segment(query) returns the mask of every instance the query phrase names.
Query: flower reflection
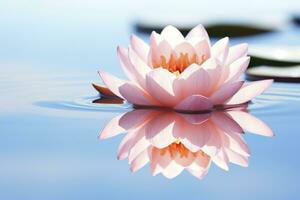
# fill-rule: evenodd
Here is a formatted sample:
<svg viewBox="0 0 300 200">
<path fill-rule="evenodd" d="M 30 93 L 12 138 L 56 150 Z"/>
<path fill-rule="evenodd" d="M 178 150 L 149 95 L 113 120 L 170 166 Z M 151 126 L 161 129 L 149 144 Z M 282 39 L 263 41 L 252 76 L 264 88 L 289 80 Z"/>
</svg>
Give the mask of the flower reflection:
<svg viewBox="0 0 300 200">
<path fill-rule="evenodd" d="M 185 168 L 188 171 L 194 176 L 200 179 L 206 175 L 212 162 L 224 170 L 229 170 L 229 163 L 233 163 L 244 167 L 248 166 L 248 158 L 250 154 L 248 146 L 243 138 L 243 133 L 246 131 L 265 136 L 273 136 L 272 130 L 263 122 L 248 113 L 245 107 L 242 108 L 234 108 L 224 111 L 217 111 L 201 114 L 186 114 L 169 111 L 155 110 L 134 110 L 116 117 L 109 122 L 100 134 L 100 139 L 106 139 L 125 132 L 127 133 L 119 145 L 118 154 L 118 159 L 128 159 L 132 171 L 137 171 L 148 163 L 150 164 L 151 173 L 154 175 L 161 174 L 168 178 L 173 178 L 180 174 Z"/>
</svg>

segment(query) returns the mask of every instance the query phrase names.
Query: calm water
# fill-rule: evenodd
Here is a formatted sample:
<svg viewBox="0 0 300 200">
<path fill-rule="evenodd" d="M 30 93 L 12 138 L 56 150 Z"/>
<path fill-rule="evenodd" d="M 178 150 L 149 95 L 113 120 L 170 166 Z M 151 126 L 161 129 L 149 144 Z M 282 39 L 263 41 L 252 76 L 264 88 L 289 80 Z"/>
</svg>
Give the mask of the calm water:
<svg viewBox="0 0 300 200">
<path fill-rule="evenodd" d="M 245 138 L 251 150 L 250 163 L 248 169 L 235 165 L 231 165 L 228 173 L 213 165 L 208 174 L 202 181 L 185 172 L 174 179 L 170 180 L 160 175 L 152 177 L 147 166 L 135 173 L 130 173 L 127 161 L 117 161 L 116 156 L 117 148 L 123 136 L 119 136 L 108 140 L 98 140 L 98 135 L 101 130 L 113 117 L 131 110 L 129 105 L 116 105 L 108 106 L 91 104 L 97 96 L 90 83 L 99 81 L 96 71 L 100 68 L 122 76 L 116 59 L 115 48 L 118 44 L 128 45 L 128 36 L 132 29 L 128 21 L 118 20 L 118 26 L 104 25 L 96 26 L 94 21 L 90 24 L 79 21 L 77 25 L 72 19 L 69 24 L 60 21 L 54 22 L 47 18 L 49 25 L 41 25 L 39 21 L 27 15 L 27 23 L 14 19 L 10 19 L 11 24 L 1 21 L 7 31 L 0 33 L 1 40 L 8 48 L 1 48 L 0 62 L 0 135 L 0 199 L 21 199 L 25 200 L 42 199 L 164 199 L 269 199 L 299 199 L 300 159 L 299 156 L 300 88 L 298 84 L 275 83 L 265 94 L 255 99 L 249 107 L 250 113 L 263 121 L 271 127 L 276 136 L 272 138 L 263 137 L 246 133 Z M 250 38 L 236 39 L 232 43 L 244 41 L 254 44 L 300 45 L 300 29 L 291 26 L 286 28 L 286 32 Z"/>
</svg>

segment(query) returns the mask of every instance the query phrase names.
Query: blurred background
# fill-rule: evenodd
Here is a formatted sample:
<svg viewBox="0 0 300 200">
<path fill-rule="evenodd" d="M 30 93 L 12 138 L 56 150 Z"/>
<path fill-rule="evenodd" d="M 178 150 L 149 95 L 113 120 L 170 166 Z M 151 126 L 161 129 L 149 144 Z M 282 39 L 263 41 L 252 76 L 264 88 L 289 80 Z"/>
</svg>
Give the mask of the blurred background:
<svg viewBox="0 0 300 200">
<path fill-rule="evenodd" d="M 111 118 L 129 109 L 122 107 L 103 107 L 90 104 L 99 95 L 91 86 L 91 82 L 100 82 L 97 73 L 99 69 L 111 72 L 119 76 L 123 76 L 116 56 L 116 49 L 118 45 L 126 47 L 129 43 L 129 36 L 133 33 L 148 41 L 149 30 L 159 30 L 167 24 L 172 24 L 185 32 L 200 22 L 207 27 L 213 42 L 219 37 L 226 35 L 232 36 L 230 43 L 248 42 L 250 46 L 250 53 L 265 60 L 275 60 L 299 65 L 300 31 L 299 21 L 300 15 L 300 0 L 253 0 L 249 1 L 231 0 L 222 1 L 212 0 L 186 0 L 182 1 L 160 0 L 107 1 L 97 0 L 0 0 L 0 185 L 0 199 L 12 200 L 17 199 L 27 200 L 40 199 L 169 199 L 221 199 L 299 199 L 299 190 L 298 186 L 300 161 L 295 152 L 299 152 L 299 111 L 300 87 L 296 84 L 275 83 L 267 94 L 258 98 L 250 108 L 251 113 L 267 123 L 277 135 L 275 139 L 268 139 L 256 136 L 246 136 L 252 151 L 249 169 L 233 166 L 228 173 L 212 167 L 207 177 L 202 182 L 185 173 L 172 181 L 166 180 L 163 176 L 151 177 L 148 166 L 134 175 L 129 172 L 126 161 L 116 161 L 116 151 L 121 137 L 107 141 L 100 141 L 96 138 L 100 130 Z M 291 74 L 300 76 L 299 69 Z M 274 53 L 274 49 L 284 50 L 279 53 Z M 293 48 L 297 49 L 292 54 L 288 51 Z"/>
</svg>

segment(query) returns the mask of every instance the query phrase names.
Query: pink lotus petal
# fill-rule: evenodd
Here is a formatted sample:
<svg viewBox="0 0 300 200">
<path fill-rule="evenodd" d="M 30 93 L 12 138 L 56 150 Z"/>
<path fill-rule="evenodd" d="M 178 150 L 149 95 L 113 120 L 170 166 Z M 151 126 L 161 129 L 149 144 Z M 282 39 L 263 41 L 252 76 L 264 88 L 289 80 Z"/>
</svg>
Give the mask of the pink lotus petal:
<svg viewBox="0 0 300 200">
<path fill-rule="evenodd" d="M 209 42 L 205 39 L 204 39 L 200 41 L 195 44 L 194 43 L 194 47 L 196 51 L 196 56 L 197 54 L 198 58 L 199 58 L 203 59 L 201 58 L 207 59 L 211 57 L 210 46 Z"/>
<path fill-rule="evenodd" d="M 178 44 L 184 41 L 184 38 L 180 31 L 176 28 L 170 25 L 167 26 L 163 29 L 161 33 L 161 37 L 162 37 L 173 47 L 174 47 Z"/>
<path fill-rule="evenodd" d="M 243 44 L 239 44 L 231 47 L 230 46 L 228 56 L 226 61 L 226 65 L 229 65 L 236 60 L 247 55 L 248 49 L 248 44 L 246 43 L 241 43 Z"/>
<path fill-rule="evenodd" d="M 223 131 L 231 133 L 231 132 L 236 133 L 243 133 L 243 130 L 237 122 L 231 118 L 231 116 L 224 112 L 215 112 L 217 111 L 213 112 L 211 119 L 215 126 L 223 130 Z"/>
<path fill-rule="evenodd" d="M 150 66 L 154 67 L 155 66 L 159 66 L 161 63 L 161 59 L 163 56 L 166 60 L 167 62 L 170 58 L 171 54 L 173 54 L 173 50 L 170 44 L 165 40 L 163 40 L 156 46 L 155 44 L 151 45 L 151 47 L 149 52 L 148 61 L 148 65 L 150 62 Z"/>
<path fill-rule="evenodd" d="M 155 98 L 159 101 L 164 105 L 170 107 L 175 106 L 178 101 L 178 96 L 176 96 L 173 87 L 174 80 L 176 79 L 176 76 L 165 69 L 161 68 L 157 68 L 147 74 L 146 79 L 147 88 L 150 95 Z"/>
<path fill-rule="evenodd" d="M 229 160 L 225 151 L 224 150 L 223 148 L 221 151 L 219 151 L 217 155 L 213 157 L 212 156 L 212 161 L 219 167 L 226 171 L 230 170 L 229 169 L 229 165 L 228 167 Z"/>
<path fill-rule="evenodd" d="M 102 139 L 107 139 L 115 136 L 119 134 L 124 132 L 125 130 L 121 125 L 120 127 L 119 122 L 123 115 L 125 114 L 120 114 L 122 115 L 119 115 L 110 120 L 102 130 L 99 135 L 99 138 Z"/>
<path fill-rule="evenodd" d="M 185 38 L 187 40 L 189 40 L 193 38 L 205 38 L 209 44 L 209 41 L 210 43 L 209 37 L 204 27 L 201 24 L 195 27 L 189 32 Z M 210 47 L 210 44 L 209 45 Z"/>
<path fill-rule="evenodd" d="M 172 161 L 161 173 L 167 178 L 172 179 L 179 175 L 184 169 L 185 168 L 181 166 L 174 161 Z"/>
<path fill-rule="evenodd" d="M 274 134 L 270 128 L 269 126 L 268 126 L 262 121 L 248 113 L 240 111 L 230 111 L 229 113 L 236 122 L 240 124 L 241 127 L 245 130 L 256 134 L 270 137 L 274 136 Z"/>
<path fill-rule="evenodd" d="M 150 96 L 137 86 L 131 83 L 126 83 L 120 87 L 119 90 L 122 96 L 129 102 L 136 105 L 157 105 L 157 103 L 153 100 L 151 96 Z"/>
<path fill-rule="evenodd" d="M 259 95 L 265 91 L 273 82 L 273 80 L 263 80 L 261 81 L 257 81 L 249 83 L 245 83 L 242 87 L 227 103 L 227 105 L 232 105 L 245 103 L 251 100 L 255 97 Z"/>
<path fill-rule="evenodd" d="M 208 76 L 209 74 L 210 81 L 209 86 L 207 90 L 210 95 L 218 88 L 219 84 L 219 79 L 220 79 L 222 75 L 222 71 L 223 67 L 222 66 L 218 60 L 214 58 L 211 58 L 207 60 L 200 66 L 207 72 Z"/>
<path fill-rule="evenodd" d="M 134 159 L 131 164 L 130 170 L 133 172 L 137 171 L 146 165 L 149 161 L 148 150 L 145 150 Z"/>
<path fill-rule="evenodd" d="M 207 142 L 209 140 L 212 133 L 211 133 L 207 123 L 197 124 L 193 124 L 185 123 L 181 124 L 177 122 L 174 128 L 173 134 L 175 138 L 180 138 L 181 143 L 188 149 L 192 152 L 196 152 L 200 150 Z"/>
<path fill-rule="evenodd" d="M 119 121 L 119 125 L 125 129 L 127 130 L 141 126 L 147 121 L 158 114 L 159 114 L 159 111 L 154 111 L 156 110 L 151 111 L 147 110 L 138 109 L 136 110 L 135 110 L 128 112 L 121 117 Z"/>
<path fill-rule="evenodd" d="M 243 156 L 235 152 L 228 149 L 225 150 L 227 155 L 230 162 L 241 166 L 244 167 L 248 167 L 249 163 L 248 158 L 247 156 Z"/>
<path fill-rule="evenodd" d="M 211 113 L 204 113 L 202 114 L 180 114 L 180 116 L 182 116 L 186 122 L 187 123 L 193 124 L 197 124 L 199 125 L 203 123 L 209 119 L 211 115 Z"/>
<path fill-rule="evenodd" d="M 229 50 L 229 38 L 227 37 L 224 38 L 218 41 L 212 46 L 211 51 L 212 57 L 216 58 L 224 65 L 227 58 Z"/>
<path fill-rule="evenodd" d="M 119 87 L 123 85 L 127 82 L 114 76 L 110 74 L 105 72 L 99 71 L 99 73 L 100 77 L 104 83 L 113 93 L 119 97 L 124 99 L 125 98 L 121 95 L 119 91 Z"/>
<path fill-rule="evenodd" d="M 137 79 L 137 80 L 139 84 L 142 88 L 146 88 L 145 83 L 146 74 L 150 72 L 151 70 L 151 68 L 141 59 L 139 57 L 131 47 L 129 47 L 129 49 L 128 53 L 129 59 L 132 65 L 136 75 Z"/>
<path fill-rule="evenodd" d="M 145 136 L 141 138 L 139 139 L 141 140 L 136 141 L 136 143 L 131 147 L 128 157 L 129 164 L 130 163 L 141 153 L 146 150 L 147 150 L 150 145 L 150 143 L 145 137 Z"/>
<path fill-rule="evenodd" d="M 117 156 L 119 160 L 122 160 L 128 157 L 128 156 L 130 149 L 139 138 L 143 136 L 140 136 L 139 133 L 139 129 L 135 129 L 127 133 L 119 145 L 118 150 L 118 156 Z"/>
<path fill-rule="evenodd" d="M 187 167 L 193 163 L 196 157 L 193 154 L 192 156 L 192 152 L 191 154 L 189 151 L 187 156 L 183 156 L 178 152 L 176 152 L 174 158 L 173 158 L 175 162 L 183 167 Z"/>
<path fill-rule="evenodd" d="M 158 148 L 164 148 L 176 141 L 176 138 L 173 136 L 174 118 L 172 118 L 172 114 L 167 112 L 168 113 L 162 113 L 159 117 L 155 118 L 148 123 L 147 122 L 146 130 L 146 134 L 145 132 L 146 137 L 151 143 L 154 146 Z"/>
<path fill-rule="evenodd" d="M 248 57 L 243 57 L 238 59 L 235 61 L 230 65 L 229 66 L 229 73 L 226 82 L 233 82 L 239 79 L 241 75 L 245 72 L 248 66 L 250 61 L 250 57 L 246 56 Z"/>
<path fill-rule="evenodd" d="M 188 58 L 192 58 L 195 53 L 196 55 L 196 52 L 193 46 L 189 43 L 185 41 L 181 43 L 180 43 L 175 46 L 174 51 L 177 57 L 179 57 L 181 53 L 182 54 L 186 54 L 190 57 Z"/>
<path fill-rule="evenodd" d="M 238 92 L 244 83 L 243 81 L 239 81 L 239 82 L 225 84 L 220 87 L 217 91 L 212 94 L 213 95 L 209 97 L 210 101 L 213 102 L 214 105 L 218 105 L 222 104 L 232 97 L 236 92 Z"/>
<path fill-rule="evenodd" d="M 206 70 L 202 68 L 202 66 L 196 64 L 192 64 L 185 70 L 179 75 L 178 79 L 179 79 L 178 84 L 181 84 L 183 94 L 185 97 L 198 94 L 205 96 L 208 92 L 208 90 L 210 87 L 210 77 Z M 180 86 L 174 85 L 178 87 Z"/>
<path fill-rule="evenodd" d="M 117 50 L 117 55 L 119 59 L 119 61 L 124 72 L 130 80 L 134 81 L 134 82 L 138 83 L 138 78 L 139 80 L 138 74 L 136 74 L 136 72 L 134 68 L 129 60 L 128 53 L 128 49 L 122 48 L 123 47 L 118 47 Z"/>
<path fill-rule="evenodd" d="M 250 151 L 248 146 L 241 135 L 237 133 L 233 132 L 224 132 L 223 139 L 227 141 L 223 141 L 224 147 L 239 154 L 244 156 L 248 156 L 250 155 Z M 225 138 L 227 139 L 224 139 Z"/>
<path fill-rule="evenodd" d="M 139 38 L 137 36 L 133 35 L 131 35 L 131 45 L 133 49 L 140 58 L 146 63 L 147 63 L 148 56 L 149 52 L 149 45 L 147 44 Z"/>
<path fill-rule="evenodd" d="M 176 104 L 175 110 L 180 111 L 193 111 L 191 112 L 200 111 L 208 110 L 212 109 L 213 105 L 211 101 L 207 98 L 201 95 L 194 95 L 190 96 L 181 101 L 177 106 Z"/>
</svg>

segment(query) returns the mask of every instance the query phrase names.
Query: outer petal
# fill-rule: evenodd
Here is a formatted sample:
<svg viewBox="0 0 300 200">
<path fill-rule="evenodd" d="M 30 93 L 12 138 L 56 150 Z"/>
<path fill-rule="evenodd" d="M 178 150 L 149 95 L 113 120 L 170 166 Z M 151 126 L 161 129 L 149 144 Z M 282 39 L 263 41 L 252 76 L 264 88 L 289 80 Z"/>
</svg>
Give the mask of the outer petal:
<svg viewBox="0 0 300 200">
<path fill-rule="evenodd" d="M 187 69 L 182 72 L 178 78 L 179 79 L 178 84 L 180 84 L 182 88 L 182 92 L 185 97 L 198 94 L 205 96 L 207 95 L 209 89 L 210 83 L 210 77 L 206 70 L 203 69 L 202 66 L 195 64 L 191 64 Z"/>
<path fill-rule="evenodd" d="M 246 43 L 241 43 L 243 44 L 239 44 L 231 47 L 230 46 L 228 56 L 226 61 L 226 65 L 229 65 L 236 60 L 247 55 L 248 49 L 248 44 Z"/>
<path fill-rule="evenodd" d="M 227 78 L 225 82 L 233 82 L 239 79 L 241 75 L 245 72 L 248 66 L 250 61 L 250 57 L 246 56 L 248 57 L 243 57 L 238 59 L 230 65 L 229 66 L 229 73 Z"/>
<path fill-rule="evenodd" d="M 263 80 L 261 81 L 257 81 L 249 83 L 244 84 L 240 90 L 226 103 L 229 105 L 240 104 L 245 103 L 251 100 L 262 93 L 272 84 L 273 80 Z"/>
<path fill-rule="evenodd" d="M 166 177 L 170 179 L 174 178 L 180 174 L 184 169 L 184 167 L 183 167 L 175 162 L 176 161 L 172 161 L 162 172 L 162 174 Z"/>
<path fill-rule="evenodd" d="M 272 131 L 269 126 L 268 126 L 262 121 L 250 114 L 245 112 L 239 111 L 231 111 L 227 113 L 229 113 L 237 123 L 239 123 L 242 128 L 249 132 L 265 136 L 274 136 L 273 132 Z"/>
<path fill-rule="evenodd" d="M 119 86 L 120 87 L 126 83 L 126 81 L 120 79 L 110 74 L 105 72 L 100 72 L 99 70 L 99 74 L 101 78 L 104 83 L 113 93 L 119 97 L 124 99 L 124 97 L 120 94 L 119 90 Z"/>
<path fill-rule="evenodd" d="M 155 118 L 147 124 L 146 129 L 146 138 L 150 141 L 152 145 L 158 148 L 164 148 L 173 143 L 176 139 L 173 134 L 174 122 L 173 114 L 169 112 L 165 112 L 167 113 L 161 113 L 160 117 Z"/>
<path fill-rule="evenodd" d="M 174 47 L 178 44 L 184 41 L 184 38 L 180 31 L 176 28 L 170 25 L 167 26 L 162 30 L 161 35 L 166 41 L 168 41 L 169 45 L 170 43 L 172 47 Z"/>
<path fill-rule="evenodd" d="M 223 64 L 225 64 L 226 59 L 228 55 L 229 47 L 229 38 L 227 37 L 224 38 L 218 41 L 213 45 L 211 49 L 212 57 L 216 58 Z"/>
<path fill-rule="evenodd" d="M 140 88 L 137 86 L 133 84 L 129 83 L 126 83 L 120 87 L 119 90 L 122 96 L 129 102 L 136 105 L 157 105 L 157 103 L 146 93 Z"/>
<path fill-rule="evenodd" d="M 131 37 L 131 45 L 133 49 L 140 58 L 146 63 L 147 63 L 148 56 L 149 52 L 149 48 L 148 44 L 147 44 L 139 38 L 137 36 L 133 35 Z"/>
<path fill-rule="evenodd" d="M 215 105 L 223 104 L 225 102 L 229 99 L 237 92 L 238 92 L 244 83 L 243 81 L 238 81 L 240 82 L 231 83 L 222 85 L 217 91 L 213 93 L 211 97 L 209 97 L 210 101 Z"/>
<path fill-rule="evenodd" d="M 177 105 L 176 104 L 175 110 L 180 111 L 193 111 L 191 112 L 200 111 L 208 110 L 212 109 L 213 105 L 211 101 L 207 98 L 201 95 L 192 95 L 183 100 Z"/>
<path fill-rule="evenodd" d="M 148 151 L 147 149 L 140 154 L 132 161 L 130 170 L 133 172 L 137 171 L 147 164 L 149 162 L 149 158 Z"/>
<path fill-rule="evenodd" d="M 209 44 L 210 39 L 209 41 L 209 37 L 204 27 L 200 24 L 199 24 L 190 31 L 185 38 L 185 39 L 189 40 L 196 37 L 199 38 L 205 38 Z"/>
<path fill-rule="evenodd" d="M 179 96 L 176 96 L 173 87 L 174 80 L 176 79 L 175 75 L 171 74 L 170 72 L 165 69 L 161 68 L 157 68 L 147 74 L 146 79 L 147 88 L 150 95 L 159 101 L 166 106 L 170 107 L 176 105 L 177 101 L 178 103 Z"/>
<path fill-rule="evenodd" d="M 117 135 L 125 131 L 125 129 L 119 125 L 119 122 L 123 115 L 125 114 L 122 114 L 115 117 L 107 124 L 106 125 L 102 130 L 99 135 L 99 138 L 102 139 L 106 139 Z"/>
</svg>

